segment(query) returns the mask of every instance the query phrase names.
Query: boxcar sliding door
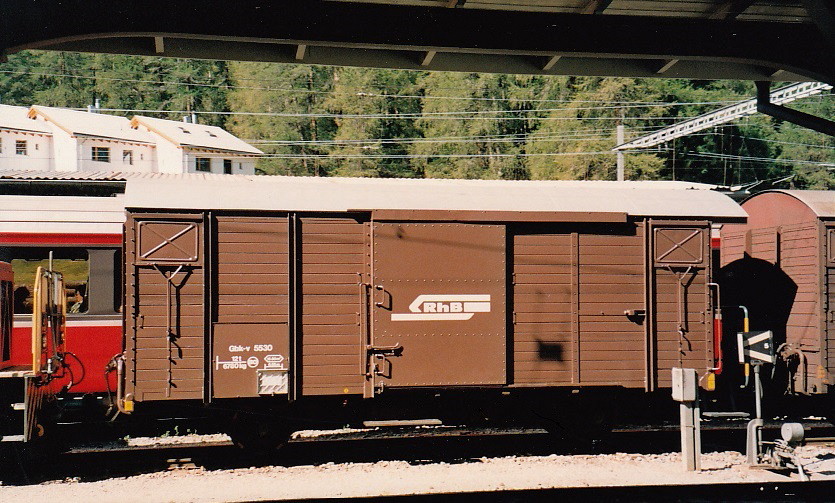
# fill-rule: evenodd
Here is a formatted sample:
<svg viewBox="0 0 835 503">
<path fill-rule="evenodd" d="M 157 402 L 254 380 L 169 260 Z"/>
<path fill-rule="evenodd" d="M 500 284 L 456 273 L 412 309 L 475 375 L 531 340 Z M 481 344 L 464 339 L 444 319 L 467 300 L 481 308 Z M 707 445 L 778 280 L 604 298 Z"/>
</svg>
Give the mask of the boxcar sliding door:
<svg viewBox="0 0 835 503">
<path fill-rule="evenodd" d="M 148 217 L 133 216 L 127 221 L 126 260 L 127 299 L 126 306 L 126 355 L 129 371 L 126 377 L 126 390 L 138 401 L 174 399 L 199 399 L 203 397 L 204 370 L 204 289 L 203 224 L 201 215 L 156 215 Z"/>
<path fill-rule="evenodd" d="M 505 226 L 456 223 L 399 223 L 373 222 L 372 350 L 372 365 L 376 366 L 378 377 L 385 386 L 481 385 L 506 383 L 506 247 Z"/>
<path fill-rule="evenodd" d="M 213 221 L 214 238 L 213 249 L 216 284 L 214 288 L 216 302 L 212 303 L 211 366 L 211 379 L 212 398 L 254 397 L 261 395 L 281 395 L 290 393 L 291 371 L 296 367 L 290 352 L 289 324 L 290 298 L 289 262 L 290 258 L 289 220 L 286 215 L 250 217 L 218 215 Z"/>
<path fill-rule="evenodd" d="M 711 276 L 709 254 L 709 225 L 705 222 L 656 222 L 651 222 L 649 241 L 652 276 L 650 297 L 654 299 L 649 319 L 650 327 L 656 337 L 650 337 L 650 358 L 655 359 L 656 381 L 661 387 L 671 386 L 671 367 L 695 368 L 701 374 L 712 365 L 713 344 L 712 314 L 708 284 Z"/>
</svg>

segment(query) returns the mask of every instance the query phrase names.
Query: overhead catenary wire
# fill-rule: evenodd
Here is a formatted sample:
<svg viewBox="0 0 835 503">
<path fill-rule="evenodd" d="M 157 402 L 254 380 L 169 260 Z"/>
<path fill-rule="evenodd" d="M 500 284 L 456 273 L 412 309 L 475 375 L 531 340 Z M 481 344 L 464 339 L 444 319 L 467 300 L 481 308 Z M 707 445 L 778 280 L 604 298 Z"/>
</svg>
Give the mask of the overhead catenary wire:
<svg viewBox="0 0 835 503">
<path fill-rule="evenodd" d="M 546 121 L 559 120 L 566 121 L 589 120 L 597 121 L 648 120 L 678 120 L 694 118 L 686 116 L 660 116 L 594 117 L 485 117 L 476 119 L 465 116 L 427 116 L 420 113 L 410 114 L 391 113 L 387 114 L 349 114 L 327 113 L 301 113 L 267 112 L 219 111 L 169 110 L 136 109 L 123 108 L 101 108 L 97 111 L 104 112 L 166 114 L 194 114 L 238 116 L 255 116 L 289 118 L 322 118 L 345 119 L 395 119 L 424 120 L 428 119 L 435 120 L 474 120 L 515 121 Z M 87 109 L 73 108 L 72 110 L 83 111 Z"/>
<path fill-rule="evenodd" d="M 568 116 L 564 117 L 536 116 L 542 114 L 634 108 L 692 106 L 723 104 L 732 101 L 702 101 L 670 103 L 658 102 L 495 98 L 470 96 L 456 97 L 429 95 L 403 95 L 359 91 L 347 94 L 363 97 L 438 99 L 509 102 L 535 102 L 566 103 L 574 106 L 559 108 L 547 108 L 445 111 L 438 112 L 345 114 L 335 113 L 231 112 L 225 111 L 101 109 L 106 112 L 135 112 L 153 114 L 180 114 L 189 113 L 227 115 L 312 118 L 361 119 L 528 121 L 566 120 L 571 121 L 598 121 L 619 120 L 648 121 L 681 120 L 689 117 L 669 116 L 587 117 Z M 283 147 L 372 145 L 364 148 L 376 148 L 380 145 L 404 144 L 487 143 L 562 142 L 595 141 L 611 137 L 612 128 L 581 131 L 556 135 L 527 134 L 505 135 L 487 135 L 464 137 L 430 137 L 327 140 L 249 140 L 256 144 Z M 402 159 L 476 157 L 589 156 L 610 153 L 591 151 L 587 152 L 542 152 L 463 154 L 346 154 L 330 153 L 308 154 L 265 154 L 256 158 L 285 159 L 325 158 Z M 44 76 L 111 80 L 154 84 L 296 92 L 314 92 L 345 94 L 344 90 L 319 91 L 315 90 L 246 86 L 192 82 L 160 81 L 66 74 L 42 74 Z M 701 152 L 686 152 L 688 156 L 748 162 L 786 164 L 792 163 L 830 167 L 835 164 L 817 161 L 746 156 L 738 156 Z M 833 150 L 835 147 L 757 138 L 745 137 L 749 139 L 777 144 L 801 146 Z M 628 129 L 635 131 L 655 128 L 636 124 Z M 575 106 L 582 103 L 593 103 L 598 105 L 589 107 Z M 818 102 L 834 94 L 826 94 L 816 98 Z M 653 153 L 668 151 L 660 149 L 642 152 Z M 0 73 L 28 73 L 1 70 Z M 738 127 L 738 125 L 723 125 L 722 127 Z"/>
<path fill-rule="evenodd" d="M 744 156 L 703 152 L 697 152 L 689 151 L 685 155 L 696 157 L 719 159 L 723 159 L 738 160 L 750 162 L 765 162 L 781 164 L 790 164 L 813 165 L 817 166 L 835 168 L 835 162 L 814 161 L 793 159 L 770 158 L 751 156 Z"/>
<path fill-rule="evenodd" d="M 342 145 L 385 144 L 419 144 L 428 143 L 433 144 L 456 143 L 522 143 L 532 141 L 544 141 L 553 142 L 558 140 L 575 141 L 585 141 L 611 138 L 612 133 L 605 132 L 587 132 L 580 134 L 550 135 L 506 135 L 484 136 L 454 137 L 403 137 L 364 139 L 301 140 L 266 140 L 250 139 L 245 141 L 251 144 L 277 146 L 300 145 Z"/>
<path fill-rule="evenodd" d="M 391 143 L 442 143 L 451 142 L 473 143 L 508 142 L 531 140 L 546 140 L 563 139 L 575 141 L 595 140 L 614 137 L 615 128 L 608 129 L 597 129 L 579 130 L 557 135 L 548 135 L 537 133 L 527 133 L 457 136 L 407 137 L 356 139 L 306 140 L 291 140 L 245 139 L 246 143 L 265 145 L 285 146 L 290 145 L 337 145 Z M 655 126 L 631 126 L 630 131 L 655 129 Z M 709 136 L 714 133 L 695 133 L 689 136 Z M 731 127 L 731 125 L 718 126 L 721 127 Z"/>
</svg>

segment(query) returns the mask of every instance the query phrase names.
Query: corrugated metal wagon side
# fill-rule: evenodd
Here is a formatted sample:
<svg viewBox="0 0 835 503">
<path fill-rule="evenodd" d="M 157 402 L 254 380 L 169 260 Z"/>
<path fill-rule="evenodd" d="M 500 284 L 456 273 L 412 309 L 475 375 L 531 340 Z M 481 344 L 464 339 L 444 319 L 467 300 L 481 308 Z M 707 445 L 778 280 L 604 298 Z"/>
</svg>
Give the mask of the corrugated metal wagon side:
<svg viewBox="0 0 835 503">
<path fill-rule="evenodd" d="M 581 222 L 545 225 L 529 224 L 516 226 L 513 234 L 514 362 L 513 383 L 518 386 L 563 385 L 620 386 L 650 390 L 669 385 L 669 369 L 674 366 L 687 366 L 704 370 L 712 367 L 711 293 L 708 286 L 712 274 L 708 257 L 708 222 L 701 220 L 671 221 L 627 218 L 624 214 L 621 222 Z"/>
<path fill-rule="evenodd" d="M 652 391 L 669 386 L 672 366 L 694 367 L 705 377 L 715 368 L 710 228 L 716 222 L 743 222 L 745 214 L 727 198 L 715 193 L 661 185 L 380 180 L 321 180 L 277 178 L 226 184 L 178 183 L 128 185 L 126 355 L 128 359 L 127 392 L 136 403 L 195 399 L 210 404 L 236 400 L 236 407 L 302 407 L 308 403 L 390 402 L 390 397 L 423 395 L 432 398 L 440 391 L 470 392 L 503 391 L 514 396 L 540 390 L 592 388 Z M 422 402 L 411 400 L 415 415 L 429 413 Z M 403 410 L 389 404 L 389 416 Z"/>
<path fill-rule="evenodd" d="M 780 365 L 788 380 L 784 388 L 793 393 L 814 394 L 827 392 L 835 377 L 835 321 L 833 290 L 835 275 L 835 261 L 832 256 L 835 237 L 835 193 L 828 191 L 806 191 L 787 190 L 760 192 L 741 203 L 750 216 L 747 224 L 727 227 L 722 234 L 723 287 L 728 293 L 725 300 L 734 305 L 745 305 L 750 312 L 751 330 L 773 330 L 785 366 Z"/>
</svg>

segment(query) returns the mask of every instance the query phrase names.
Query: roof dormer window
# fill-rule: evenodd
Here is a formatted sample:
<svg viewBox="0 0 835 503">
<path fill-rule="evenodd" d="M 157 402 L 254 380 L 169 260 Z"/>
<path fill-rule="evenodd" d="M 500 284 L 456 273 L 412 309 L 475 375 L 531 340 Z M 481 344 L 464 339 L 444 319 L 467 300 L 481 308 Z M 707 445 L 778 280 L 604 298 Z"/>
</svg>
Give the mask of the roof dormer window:
<svg viewBox="0 0 835 503">
<path fill-rule="evenodd" d="M 215 138 L 218 136 L 210 131 L 207 131 L 207 132 L 210 137 L 215 137 Z"/>
<path fill-rule="evenodd" d="M 190 134 L 190 131 L 181 126 L 178 127 L 180 128 L 183 133 Z"/>
</svg>

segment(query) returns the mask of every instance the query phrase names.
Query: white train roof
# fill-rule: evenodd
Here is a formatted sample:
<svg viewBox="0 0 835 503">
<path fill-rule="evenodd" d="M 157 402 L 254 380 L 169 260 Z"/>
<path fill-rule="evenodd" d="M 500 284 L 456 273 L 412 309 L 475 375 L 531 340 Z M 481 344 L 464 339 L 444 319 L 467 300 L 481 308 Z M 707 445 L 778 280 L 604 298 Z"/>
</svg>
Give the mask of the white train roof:
<svg viewBox="0 0 835 503">
<path fill-rule="evenodd" d="M 342 178 L 222 175 L 202 175 L 132 177 L 126 182 L 125 205 L 129 208 L 303 211 L 341 212 L 355 210 L 419 210 L 620 213 L 636 216 L 705 218 L 739 220 L 747 218 L 745 211 L 727 196 L 709 189 L 709 185 L 685 182 L 542 181 Z"/>
<path fill-rule="evenodd" d="M 89 234 L 121 234 L 125 216 L 124 195 L 108 197 L 40 196 L 0 195 L 0 233 Z"/>
</svg>

